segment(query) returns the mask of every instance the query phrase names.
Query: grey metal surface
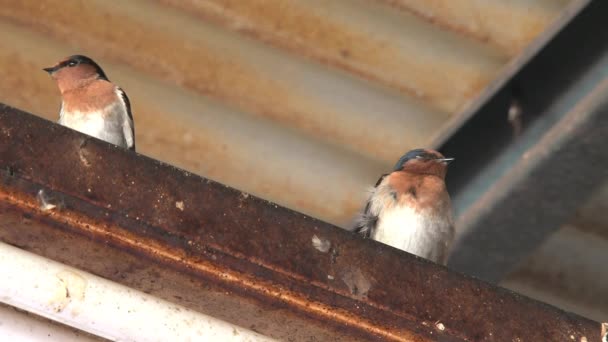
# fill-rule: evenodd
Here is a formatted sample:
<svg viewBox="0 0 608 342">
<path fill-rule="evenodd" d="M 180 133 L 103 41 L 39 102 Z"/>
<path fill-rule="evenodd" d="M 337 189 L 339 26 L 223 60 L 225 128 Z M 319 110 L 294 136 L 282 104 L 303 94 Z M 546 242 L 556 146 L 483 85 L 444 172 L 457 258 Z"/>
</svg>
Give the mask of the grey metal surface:
<svg viewBox="0 0 608 342">
<path fill-rule="evenodd" d="M 500 285 L 534 298 L 598 321 L 608 322 L 608 276 L 603 271 L 608 263 L 608 197 L 608 179 L 591 192 L 591 197 L 580 206 L 573 218 L 545 240 L 539 248 L 522 260 L 516 268 L 501 281 Z"/>
<path fill-rule="evenodd" d="M 544 302 L 550 303 L 568 311 L 575 312 L 589 318 L 603 322 L 608 321 L 608 299 L 605 294 L 608 293 L 608 282 L 604 271 L 608 262 L 608 241 L 595 234 L 581 231 L 579 227 L 568 224 L 550 236 L 529 256 L 523 259 L 516 269 L 507 276 L 499 285 Z"/>
<path fill-rule="evenodd" d="M 584 11 L 491 99 L 469 123 L 444 145 L 444 153 L 464 155 L 461 165 L 455 165 L 448 182 L 452 187 L 459 217 L 457 226 L 462 228 L 460 239 L 449 264 L 461 271 L 492 281 L 499 281 L 519 262 L 541 244 L 548 235 L 556 231 L 573 216 L 582 203 L 591 195 L 592 191 L 608 178 L 608 155 L 604 150 L 608 137 L 608 114 L 605 100 L 608 96 L 608 24 L 604 19 L 608 6 L 607 2 L 593 2 Z M 508 108 L 514 99 L 520 102 L 522 131 L 517 133 L 508 118 Z M 483 149 L 474 148 L 487 139 Z"/>
</svg>

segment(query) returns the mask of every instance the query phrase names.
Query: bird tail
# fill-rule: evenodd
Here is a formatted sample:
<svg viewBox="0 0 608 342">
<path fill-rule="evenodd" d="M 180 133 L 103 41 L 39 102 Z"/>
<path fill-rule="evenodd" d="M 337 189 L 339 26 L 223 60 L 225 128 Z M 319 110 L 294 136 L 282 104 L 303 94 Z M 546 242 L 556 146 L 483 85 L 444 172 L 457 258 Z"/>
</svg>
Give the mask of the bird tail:
<svg viewBox="0 0 608 342">
<path fill-rule="evenodd" d="M 355 222 L 353 225 L 352 231 L 361 235 L 366 238 L 370 238 L 373 229 L 376 225 L 378 218 L 365 213 L 360 213 L 355 220 Z"/>
</svg>

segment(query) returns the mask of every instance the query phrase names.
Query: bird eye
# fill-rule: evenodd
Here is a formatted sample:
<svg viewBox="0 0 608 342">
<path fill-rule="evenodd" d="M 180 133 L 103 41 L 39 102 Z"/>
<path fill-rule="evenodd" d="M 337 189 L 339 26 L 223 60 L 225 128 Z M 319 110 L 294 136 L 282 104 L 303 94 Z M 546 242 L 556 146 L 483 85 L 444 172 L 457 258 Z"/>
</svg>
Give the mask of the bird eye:
<svg viewBox="0 0 608 342">
<path fill-rule="evenodd" d="M 75 61 L 69 61 L 67 65 L 69 66 L 67 67 L 73 67 L 77 65 L 78 63 Z"/>
</svg>

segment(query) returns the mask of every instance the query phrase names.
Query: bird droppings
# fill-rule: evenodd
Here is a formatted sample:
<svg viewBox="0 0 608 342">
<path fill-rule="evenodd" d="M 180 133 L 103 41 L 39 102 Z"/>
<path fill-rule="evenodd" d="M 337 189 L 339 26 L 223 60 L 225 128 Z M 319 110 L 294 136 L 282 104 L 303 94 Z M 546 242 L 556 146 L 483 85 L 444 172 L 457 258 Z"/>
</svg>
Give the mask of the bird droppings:
<svg viewBox="0 0 608 342">
<path fill-rule="evenodd" d="M 582 338 L 581 336 L 580 342 L 588 342 L 588 340 L 584 335 Z"/>
<path fill-rule="evenodd" d="M 184 202 L 182 201 L 176 201 L 175 203 L 175 207 L 180 210 L 183 211 L 184 209 Z"/>
<path fill-rule="evenodd" d="M 342 281 L 346 284 L 352 294 L 357 298 L 366 298 L 367 294 L 371 287 L 371 283 L 364 275 L 358 267 L 353 269 L 347 269 L 341 277 Z"/>
<path fill-rule="evenodd" d="M 443 323 L 439 322 L 438 321 L 435 325 L 435 326 L 438 330 L 443 331 L 445 330 L 445 327 Z"/>
<path fill-rule="evenodd" d="M 334 280 L 335 279 L 334 276 L 330 275 L 327 275 L 327 278 L 330 280 Z"/>
<path fill-rule="evenodd" d="M 84 154 L 82 149 L 78 151 L 79 158 L 80 160 L 83 165 L 88 168 L 89 166 L 90 168 L 91 164 L 88 160 Z"/>
<path fill-rule="evenodd" d="M 40 189 L 37 194 L 37 199 L 39 206 L 39 208 L 43 211 L 49 211 L 55 209 L 57 206 L 55 204 L 51 203 L 51 198 L 46 193 L 43 189 Z"/>
<path fill-rule="evenodd" d="M 331 246 L 331 242 L 325 239 L 320 239 L 317 235 L 313 235 L 312 239 L 312 243 L 313 247 L 321 252 L 326 253 L 328 252 Z"/>
<path fill-rule="evenodd" d="M 242 195 L 243 199 L 247 199 L 249 196 L 249 194 L 244 192 L 241 192 L 241 197 Z"/>
<path fill-rule="evenodd" d="M 70 303 L 81 302 L 84 300 L 87 284 L 85 278 L 74 272 L 68 270 L 64 270 L 56 274 L 57 282 L 56 290 L 49 303 L 55 312 L 62 312 Z M 74 316 L 79 314 L 78 306 L 73 306 L 72 313 Z"/>
<path fill-rule="evenodd" d="M 83 148 L 86 146 L 89 139 L 88 138 L 82 140 L 79 146 L 78 151 L 79 158 L 82 164 L 87 168 L 91 166 L 91 164 L 86 156 L 87 151 Z"/>
</svg>

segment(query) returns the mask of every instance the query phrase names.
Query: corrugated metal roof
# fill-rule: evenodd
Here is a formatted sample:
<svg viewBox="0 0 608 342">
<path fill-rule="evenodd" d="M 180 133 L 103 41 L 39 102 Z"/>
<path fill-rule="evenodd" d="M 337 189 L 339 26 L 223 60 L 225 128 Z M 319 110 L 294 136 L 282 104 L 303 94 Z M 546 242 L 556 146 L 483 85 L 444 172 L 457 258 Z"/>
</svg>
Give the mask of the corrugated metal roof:
<svg viewBox="0 0 608 342">
<path fill-rule="evenodd" d="M 454 125 L 458 117 L 503 70 L 566 9 L 574 7 L 579 0 L 360 0 L 338 1 L 308 0 L 176 0 L 105 2 L 100 0 L 80 1 L 0 1 L 0 101 L 56 121 L 60 100 L 55 84 L 40 69 L 67 55 L 83 52 L 100 62 L 111 79 L 127 90 L 133 106 L 139 152 L 186 169 L 332 223 L 346 226 L 360 207 L 367 187 L 403 153 L 411 148 L 430 144 Z M 592 297 L 605 298 L 606 288 L 600 279 L 591 286 L 600 248 L 585 250 L 590 236 L 605 236 L 607 224 L 601 217 L 608 195 L 596 196 L 572 225 L 553 236 L 504 285 L 601 320 L 607 313 Z M 565 262 L 580 251 L 586 251 L 586 258 L 580 263 Z M 574 285 L 586 280 L 585 292 Z M 572 254 L 559 253 L 567 248 Z"/>
<path fill-rule="evenodd" d="M 285 0 L 135 1 L 112 3 L 101 1 L 52 1 L 0 2 L 0 63 L 4 81 L 0 85 L 0 101 L 56 120 L 59 103 L 58 91 L 40 68 L 51 64 L 61 57 L 78 52 L 98 59 L 108 75 L 127 91 L 133 104 L 139 151 L 338 225 L 347 225 L 365 197 L 364 190 L 406 150 L 425 145 L 497 75 L 503 66 L 549 25 L 571 1 L 559 0 L 532 0 L 471 2 L 462 0 L 414 0 L 291 1 Z"/>
<path fill-rule="evenodd" d="M 526 0 L 504 1 L 498 0 L 482 1 L 460 0 L 380 0 L 422 17 L 440 27 L 466 35 L 488 44 L 508 56 L 515 56 L 552 22 L 559 13 L 572 1 L 568 0 Z"/>
</svg>

